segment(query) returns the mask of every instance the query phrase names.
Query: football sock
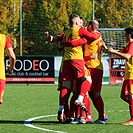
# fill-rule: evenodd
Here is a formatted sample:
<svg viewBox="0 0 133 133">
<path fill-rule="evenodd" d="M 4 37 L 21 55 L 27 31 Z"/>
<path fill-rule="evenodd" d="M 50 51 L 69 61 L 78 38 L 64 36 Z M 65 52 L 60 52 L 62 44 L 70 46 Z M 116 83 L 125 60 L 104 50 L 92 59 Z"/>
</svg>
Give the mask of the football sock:
<svg viewBox="0 0 133 133">
<path fill-rule="evenodd" d="M 95 101 L 93 102 L 95 107 L 97 110 L 99 115 L 99 119 L 104 120 L 104 104 L 102 99 L 101 96 L 96 97 L 98 98 L 92 99 Z"/>
<path fill-rule="evenodd" d="M 132 121 L 133 119 L 133 99 L 131 99 L 129 104 L 129 108 L 131 119 Z"/>
<path fill-rule="evenodd" d="M 73 95 L 70 100 L 70 109 L 69 116 L 70 114 L 69 118 L 74 118 L 74 114 L 76 110 L 76 105 L 74 103 L 77 98 L 78 97 L 76 97 Z"/>
<path fill-rule="evenodd" d="M 59 105 L 65 105 L 66 102 L 69 96 L 69 92 L 67 88 L 65 88 L 65 87 L 61 89 L 60 92 L 59 101 Z"/>
<path fill-rule="evenodd" d="M 78 101 L 79 100 L 83 102 L 84 96 L 83 95 L 79 95 L 78 97 Z"/>
<path fill-rule="evenodd" d="M 88 91 L 90 90 L 91 84 L 90 85 L 89 81 L 86 80 L 82 82 L 80 91 L 80 95 L 85 96 Z"/>
<path fill-rule="evenodd" d="M 64 113 L 66 117 L 69 117 L 69 106 L 67 101 L 64 107 Z"/>
<path fill-rule="evenodd" d="M 91 115 L 90 102 L 89 98 L 86 96 L 88 95 L 86 95 L 83 100 L 83 102 L 85 106 L 88 110 L 88 113 L 87 111 L 86 116 L 90 115 L 89 116 Z"/>
<path fill-rule="evenodd" d="M 83 118 L 84 116 L 84 112 L 80 107 L 79 105 L 77 108 L 77 118 Z"/>
</svg>

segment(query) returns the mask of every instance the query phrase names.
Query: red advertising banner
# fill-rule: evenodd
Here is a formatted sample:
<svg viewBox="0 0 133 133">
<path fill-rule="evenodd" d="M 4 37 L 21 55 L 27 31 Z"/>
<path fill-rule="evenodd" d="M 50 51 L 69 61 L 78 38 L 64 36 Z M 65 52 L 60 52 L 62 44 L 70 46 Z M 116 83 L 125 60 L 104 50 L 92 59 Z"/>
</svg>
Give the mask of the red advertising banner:
<svg viewBox="0 0 133 133">
<path fill-rule="evenodd" d="M 124 72 L 126 59 L 123 58 L 119 56 L 111 56 L 109 61 L 110 65 L 110 84 L 122 84 L 124 79 Z"/>
<path fill-rule="evenodd" d="M 6 73 L 6 79 L 7 83 L 54 83 L 54 57 L 50 57 L 34 56 L 17 56 L 16 59 L 16 64 L 14 69 L 14 73 L 12 74 L 10 74 Z M 9 65 L 9 61 L 7 56 L 5 59 L 5 63 L 6 69 Z"/>
</svg>

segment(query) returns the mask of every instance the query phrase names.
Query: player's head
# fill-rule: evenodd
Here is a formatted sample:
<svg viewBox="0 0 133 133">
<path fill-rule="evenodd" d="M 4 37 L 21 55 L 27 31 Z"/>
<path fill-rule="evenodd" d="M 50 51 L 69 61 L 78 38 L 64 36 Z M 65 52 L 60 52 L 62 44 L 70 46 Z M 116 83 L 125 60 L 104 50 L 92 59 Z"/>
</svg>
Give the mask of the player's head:
<svg viewBox="0 0 133 133">
<path fill-rule="evenodd" d="M 87 31 L 97 31 L 99 27 L 99 22 L 96 20 L 90 20 L 86 25 Z"/>
<path fill-rule="evenodd" d="M 80 27 L 80 19 L 79 15 L 75 14 L 71 14 L 69 18 L 69 21 L 70 27 L 77 26 L 75 27 Z"/>
<path fill-rule="evenodd" d="M 125 32 L 124 37 L 126 42 L 130 42 L 130 39 L 133 39 L 133 27 L 131 27 L 124 29 Z"/>
</svg>

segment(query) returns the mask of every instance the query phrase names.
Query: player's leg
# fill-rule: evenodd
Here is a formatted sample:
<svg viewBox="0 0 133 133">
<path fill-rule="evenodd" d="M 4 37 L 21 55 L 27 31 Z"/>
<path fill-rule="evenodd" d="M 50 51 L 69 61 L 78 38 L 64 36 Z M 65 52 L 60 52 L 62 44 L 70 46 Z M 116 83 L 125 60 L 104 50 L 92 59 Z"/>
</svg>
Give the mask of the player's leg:
<svg viewBox="0 0 133 133">
<path fill-rule="evenodd" d="M 85 113 L 81 108 L 80 106 L 76 106 L 75 109 L 74 113 L 75 111 L 75 118 L 72 122 L 71 120 L 71 124 L 85 124 L 86 122 L 84 117 Z M 73 95 L 75 99 L 73 101 L 74 106 L 75 105 L 75 101 L 77 98 L 79 94 L 80 88 L 79 84 L 80 86 L 79 81 L 78 79 L 76 82 L 76 85 L 74 91 L 73 90 Z"/>
<path fill-rule="evenodd" d="M 104 124 L 105 123 L 104 120 L 104 105 L 101 95 L 98 93 L 90 92 L 89 94 L 91 99 L 92 99 L 93 104 L 95 107 L 97 111 L 99 116 L 97 120 L 93 122 L 96 123 L 101 124 L 99 123 Z M 101 121 L 101 122 L 100 123 L 100 121 Z"/>
<path fill-rule="evenodd" d="M 88 93 L 87 93 L 84 98 L 83 101 L 84 104 L 88 110 L 88 112 L 84 112 L 79 105 L 78 107 L 77 105 L 77 113 L 75 114 L 77 114 L 74 120 L 74 121 L 71 122 L 71 124 L 83 124 L 88 123 L 93 124 L 92 118 L 91 115 L 90 106 L 90 102 L 88 98 Z"/>
<path fill-rule="evenodd" d="M 123 123 L 123 125 L 133 125 L 133 96 L 128 95 L 127 97 L 126 95 L 124 99 L 127 99 L 123 101 L 126 101 L 129 105 L 130 119 L 129 120 Z"/>
<path fill-rule="evenodd" d="M 101 70 L 95 69 L 91 69 L 92 84 L 91 89 L 89 93 L 90 97 L 92 100 L 93 104 L 95 107 L 98 113 L 98 115 L 99 115 L 97 120 L 95 121 L 94 122 L 94 123 L 103 124 L 104 124 L 107 119 L 108 119 L 104 112 L 104 103 L 101 95 L 102 81 L 103 71 Z"/>
<path fill-rule="evenodd" d="M 83 101 L 84 98 L 86 94 L 90 89 L 92 80 L 91 79 L 90 73 L 89 72 L 85 66 L 82 73 L 83 74 L 84 72 L 84 76 L 83 76 L 77 80 L 80 80 L 78 81 L 80 88 L 80 89 L 79 93 L 78 98 L 75 102 L 75 104 L 79 105 L 85 112 L 88 112 L 87 108 L 84 106 Z"/>
<path fill-rule="evenodd" d="M 86 112 L 88 112 L 87 108 L 84 106 L 83 101 L 83 100 L 91 85 L 89 82 L 89 81 L 86 80 L 86 78 L 82 78 L 79 82 L 81 84 L 80 87 L 80 92 L 76 101 L 75 100 L 75 104 L 79 106 Z"/>
<path fill-rule="evenodd" d="M 88 112 L 86 112 L 86 116 L 85 119 L 86 123 L 88 123 L 92 124 L 93 123 L 92 118 L 90 106 L 90 100 L 88 96 L 88 92 L 84 98 L 83 102 L 86 107 L 88 110 Z"/>
<path fill-rule="evenodd" d="M 73 94 L 70 100 L 70 109 L 69 116 L 70 120 L 73 120 L 76 116 L 77 112 L 77 108 L 75 104 L 76 103 L 74 103 L 78 96 L 78 92 L 79 93 L 77 88 L 77 86 L 78 88 L 77 83 L 75 79 L 73 82 Z"/>
<path fill-rule="evenodd" d="M 121 94 L 121 99 L 128 103 L 129 105 L 130 118 L 131 119 L 123 123 L 123 125 L 133 125 L 133 80 L 125 80 L 123 83 Z"/>
<path fill-rule="evenodd" d="M 58 119 L 61 123 L 63 121 L 64 111 L 64 107 L 66 103 L 67 102 L 70 95 L 71 89 L 70 90 L 71 86 L 71 83 L 73 82 L 71 82 L 73 78 L 73 73 L 70 71 L 72 71 L 71 69 L 70 62 L 69 60 L 67 61 L 63 61 L 62 64 L 62 76 L 61 74 L 62 78 L 62 84 L 59 96 L 59 106 L 58 115 Z"/>
<path fill-rule="evenodd" d="M 71 119 L 75 118 L 76 105 L 74 103 L 77 98 L 78 97 L 76 97 L 73 95 L 70 100 L 70 107 L 69 118 Z"/>
<path fill-rule="evenodd" d="M 59 99 L 59 103 L 58 118 L 59 122 L 63 122 L 64 118 L 64 109 L 65 103 L 67 105 L 66 101 L 67 103 L 68 101 L 68 99 L 70 95 L 71 91 L 70 92 L 71 81 L 63 81 L 61 90 L 60 91 Z"/>
<path fill-rule="evenodd" d="M 4 103 L 3 102 L 3 98 L 5 85 L 5 80 L 1 80 L 0 78 L 0 104 Z"/>
</svg>

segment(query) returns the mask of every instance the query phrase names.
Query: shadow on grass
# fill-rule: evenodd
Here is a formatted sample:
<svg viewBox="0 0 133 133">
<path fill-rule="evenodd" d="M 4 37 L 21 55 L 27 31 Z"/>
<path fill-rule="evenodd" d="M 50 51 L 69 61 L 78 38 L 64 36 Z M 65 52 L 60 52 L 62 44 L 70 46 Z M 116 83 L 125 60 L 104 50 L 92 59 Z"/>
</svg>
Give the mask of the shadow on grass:
<svg viewBox="0 0 133 133">
<path fill-rule="evenodd" d="M 0 124 L 23 124 L 25 122 L 23 121 L 19 120 L 21 121 L 13 120 L 0 120 Z"/>
<path fill-rule="evenodd" d="M 0 124 L 42 124 L 40 125 L 46 124 L 50 125 L 51 124 L 67 124 L 65 123 L 60 123 L 57 121 L 30 121 L 32 122 L 28 121 L 16 120 L 0 120 Z"/>
<path fill-rule="evenodd" d="M 60 124 L 71 124 L 69 123 L 61 123 L 57 121 L 30 121 L 16 120 L 0 120 L 0 124 L 34 124 L 47 125 Z M 122 125 L 122 123 L 107 123 L 105 124 L 106 126 L 111 125 Z M 100 124 L 89 124 L 90 125 L 102 125 Z M 74 123 L 74 125 L 75 125 L 75 124 Z M 83 125 L 84 125 L 84 124 L 83 123 Z M 88 124 L 87 124 L 87 125 L 88 125 Z"/>
</svg>

